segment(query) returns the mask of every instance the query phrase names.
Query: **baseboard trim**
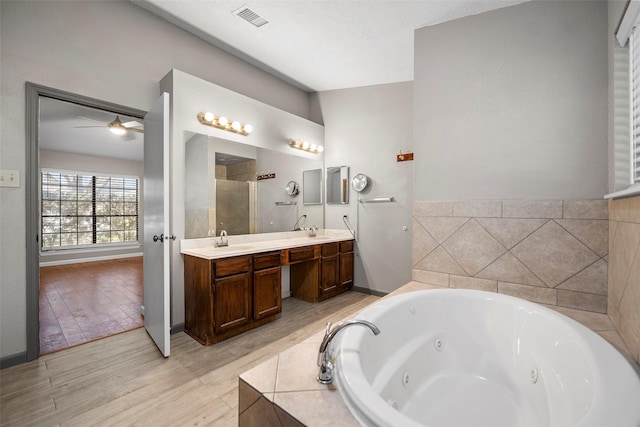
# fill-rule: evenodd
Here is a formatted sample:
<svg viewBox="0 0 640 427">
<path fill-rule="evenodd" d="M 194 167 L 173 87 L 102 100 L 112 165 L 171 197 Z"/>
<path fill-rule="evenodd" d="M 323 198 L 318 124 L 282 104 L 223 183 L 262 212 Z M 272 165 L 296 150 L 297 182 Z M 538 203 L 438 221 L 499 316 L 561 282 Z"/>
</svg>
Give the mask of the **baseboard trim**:
<svg viewBox="0 0 640 427">
<path fill-rule="evenodd" d="M 0 358 L 0 369 L 2 369 L 28 362 L 27 361 L 27 352 L 23 352 L 13 355 L 7 356 Z"/>
<path fill-rule="evenodd" d="M 380 291 L 369 289 L 371 288 L 367 288 L 356 286 L 351 286 L 350 290 L 370 295 L 381 297 L 385 296 L 389 293 Z"/>
<path fill-rule="evenodd" d="M 170 334 L 176 334 L 184 331 L 185 327 L 185 325 L 184 323 L 181 323 L 171 326 L 170 330 Z"/>
<path fill-rule="evenodd" d="M 69 259 L 54 261 L 41 261 L 39 265 L 43 267 L 83 263 L 88 262 L 103 261 L 119 259 L 138 257 L 142 257 L 143 253 L 136 252 L 138 253 L 132 253 L 112 255 L 93 257 L 81 258 Z"/>
</svg>

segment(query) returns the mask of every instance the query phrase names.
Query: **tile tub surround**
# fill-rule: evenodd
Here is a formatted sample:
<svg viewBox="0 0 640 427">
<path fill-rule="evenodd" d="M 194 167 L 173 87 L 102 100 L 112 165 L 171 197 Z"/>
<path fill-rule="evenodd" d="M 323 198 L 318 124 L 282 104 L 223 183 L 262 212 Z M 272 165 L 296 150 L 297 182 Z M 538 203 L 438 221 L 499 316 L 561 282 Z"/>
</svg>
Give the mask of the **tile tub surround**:
<svg viewBox="0 0 640 427">
<path fill-rule="evenodd" d="M 412 280 L 445 287 L 477 289 L 508 294 L 539 303 L 607 314 L 609 233 L 608 203 L 604 200 L 488 200 L 484 201 L 447 201 L 413 202 Z"/>
<path fill-rule="evenodd" d="M 239 376 L 239 427 L 322 426 L 359 426 L 345 405 L 335 385 L 321 385 L 314 380 L 317 373 L 316 359 L 324 331 L 320 331 L 310 338 L 249 370 Z M 606 339 L 626 357 L 640 375 L 640 367 L 633 360 L 607 315 L 554 306 L 549 307 L 572 318 L 588 327 Z M 391 293 L 386 297 L 407 292 L 429 289 L 443 289 L 441 287 L 413 281 Z M 355 313 L 347 318 L 354 317 Z"/>
<path fill-rule="evenodd" d="M 609 226 L 609 274 L 608 315 L 636 362 L 640 362 L 640 196 L 609 200 L 609 213 L 610 217 Z"/>
</svg>

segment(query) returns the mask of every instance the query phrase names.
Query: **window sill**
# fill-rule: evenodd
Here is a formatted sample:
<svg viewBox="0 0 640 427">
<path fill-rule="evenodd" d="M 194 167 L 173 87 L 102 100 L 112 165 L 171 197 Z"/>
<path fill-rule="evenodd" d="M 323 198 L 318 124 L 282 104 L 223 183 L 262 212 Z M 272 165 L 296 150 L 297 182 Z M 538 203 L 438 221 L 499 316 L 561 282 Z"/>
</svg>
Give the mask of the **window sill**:
<svg viewBox="0 0 640 427">
<path fill-rule="evenodd" d="M 626 189 L 618 191 L 608 194 L 604 196 L 604 199 L 614 199 L 633 196 L 638 195 L 640 195 L 640 184 L 634 184 L 632 185 Z"/>
</svg>

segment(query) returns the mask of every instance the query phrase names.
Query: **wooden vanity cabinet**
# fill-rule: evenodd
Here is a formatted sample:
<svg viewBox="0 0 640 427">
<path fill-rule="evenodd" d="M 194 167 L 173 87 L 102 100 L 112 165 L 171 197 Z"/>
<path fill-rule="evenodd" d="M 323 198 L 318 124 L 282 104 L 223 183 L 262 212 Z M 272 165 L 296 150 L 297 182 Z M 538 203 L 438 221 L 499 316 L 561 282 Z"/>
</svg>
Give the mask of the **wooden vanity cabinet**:
<svg viewBox="0 0 640 427">
<path fill-rule="evenodd" d="M 282 309 L 281 286 L 281 255 L 279 251 L 263 254 L 253 255 L 253 318 L 256 320 L 262 319 L 280 313 Z"/>
<path fill-rule="evenodd" d="M 267 253 L 209 260 L 188 255 L 184 255 L 185 279 L 185 332 L 204 345 L 210 345 L 274 320 L 281 309 L 281 284 L 280 251 Z"/>
<path fill-rule="evenodd" d="M 354 275 L 354 240 L 341 242 L 339 244 L 339 262 L 340 266 L 339 282 L 339 286 L 344 289 L 349 289 L 353 285 Z"/>
<path fill-rule="evenodd" d="M 339 247 L 338 243 L 328 243 L 322 245 L 321 250 L 322 256 L 320 260 L 320 273 L 319 296 L 321 297 L 335 292 L 338 288 L 340 276 L 339 267 Z"/>
<path fill-rule="evenodd" d="M 222 334 L 232 329 L 248 324 L 252 319 L 250 308 L 251 304 L 251 256 L 244 256 L 216 261 L 212 263 L 214 269 L 213 292 L 213 326 L 216 334 Z"/>
</svg>

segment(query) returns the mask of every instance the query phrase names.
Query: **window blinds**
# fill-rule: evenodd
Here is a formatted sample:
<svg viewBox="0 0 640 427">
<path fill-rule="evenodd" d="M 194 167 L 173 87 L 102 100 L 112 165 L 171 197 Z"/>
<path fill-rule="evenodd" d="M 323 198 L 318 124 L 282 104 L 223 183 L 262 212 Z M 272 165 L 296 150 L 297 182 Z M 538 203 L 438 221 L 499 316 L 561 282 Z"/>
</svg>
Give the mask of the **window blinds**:
<svg viewBox="0 0 640 427">
<path fill-rule="evenodd" d="M 631 151 L 630 155 L 631 165 L 631 183 L 640 183 L 640 34 L 637 26 L 632 32 L 629 40 L 630 60 L 630 96 L 631 114 L 630 118 L 631 122 L 631 142 L 630 147 Z"/>
</svg>

